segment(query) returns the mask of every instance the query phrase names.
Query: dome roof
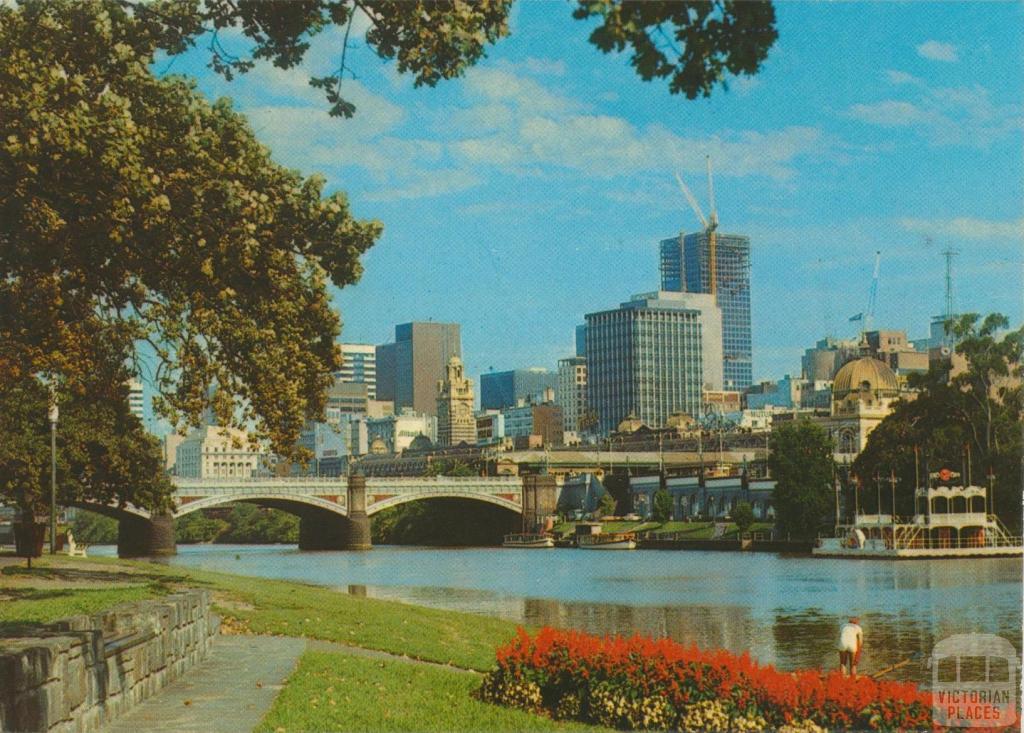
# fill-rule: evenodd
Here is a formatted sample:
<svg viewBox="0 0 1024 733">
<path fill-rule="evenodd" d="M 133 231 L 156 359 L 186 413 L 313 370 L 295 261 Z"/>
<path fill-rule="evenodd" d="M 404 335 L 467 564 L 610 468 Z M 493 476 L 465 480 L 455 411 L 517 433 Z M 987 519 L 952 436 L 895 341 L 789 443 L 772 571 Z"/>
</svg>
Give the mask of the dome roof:
<svg viewBox="0 0 1024 733">
<path fill-rule="evenodd" d="M 888 365 L 881 361 L 869 356 L 865 356 L 849 362 L 839 369 L 834 378 L 833 389 L 833 399 L 839 399 L 852 392 L 859 392 L 865 384 L 869 390 L 898 393 L 899 389 L 899 383 L 896 375 Z"/>
</svg>

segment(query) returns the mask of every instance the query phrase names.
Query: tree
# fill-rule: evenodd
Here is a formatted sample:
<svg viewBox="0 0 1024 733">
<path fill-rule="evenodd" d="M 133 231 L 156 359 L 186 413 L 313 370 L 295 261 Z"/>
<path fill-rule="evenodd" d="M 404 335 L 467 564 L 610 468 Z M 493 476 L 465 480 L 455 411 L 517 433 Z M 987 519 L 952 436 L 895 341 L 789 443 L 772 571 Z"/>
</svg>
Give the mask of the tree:
<svg viewBox="0 0 1024 733">
<path fill-rule="evenodd" d="M 777 481 L 773 496 L 776 518 L 776 527 L 780 535 L 803 539 L 814 538 L 818 530 L 826 521 L 833 503 L 833 443 L 824 429 L 808 420 L 801 420 L 774 428 L 770 440 L 769 468 Z"/>
<path fill-rule="evenodd" d="M 428 465 L 424 472 L 424 476 L 436 476 L 467 477 L 476 476 L 477 473 L 472 466 L 458 459 L 445 460 L 444 459 L 431 461 Z"/>
<path fill-rule="evenodd" d="M 739 502 L 733 509 L 731 513 L 732 521 L 736 524 L 740 534 L 746 533 L 753 524 L 755 519 L 751 505 L 747 502 Z"/>
<path fill-rule="evenodd" d="M 661 487 L 655 493 L 653 497 L 652 515 L 652 519 L 657 522 L 663 523 L 671 520 L 673 512 L 673 501 L 671 496 L 665 488 Z"/>
<path fill-rule="evenodd" d="M 599 515 L 603 517 L 615 515 L 618 503 L 609 491 L 601 496 L 598 506 Z"/>
<path fill-rule="evenodd" d="M 180 544 L 189 544 L 213 542 L 228 529 L 228 523 L 223 520 L 207 517 L 201 510 L 184 515 L 175 521 L 175 541 Z"/>
<path fill-rule="evenodd" d="M 41 370 L 53 374 L 61 393 L 80 393 L 90 373 L 136 355 L 136 344 L 147 344 L 155 359 L 156 409 L 175 423 L 183 419 L 195 424 L 205 407 L 213 406 L 222 425 L 253 422 L 279 453 L 291 455 L 304 420 L 321 416 L 333 371 L 340 369 L 339 319 L 329 306 L 327 281 L 340 287 L 360 277 L 359 257 L 382 231 L 378 223 L 353 219 L 343 193 L 323 197 L 321 178 L 304 178 L 277 165 L 227 100 L 210 105 L 187 80 L 155 77 L 149 70 L 156 49 L 168 46 L 173 33 L 152 14 L 191 3 L 154 4 L 153 12 L 129 13 L 115 0 L 91 3 L 56 0 L 0 7 L 0 383 L 13 383 Z"/>
<path fill-rule="evenodd" d="M 349 40 L 357 14 L 366 20 L 365 45 L 384 60 L 396 60 L 398 72 L 412 74 L 415 86 L 433 86 L 442 80 L 458 77 L 485 55 L 488 47 L 507 35 L 512 0 L 442 0 L 431 2 L 400 0 L 306 0 L 302 2 L 204 2 L 107 0 L 117 8 L 130 8 L 140 25 L 157 38 L 161 48 L 174 54 L 196 44 L 200 37 L 209 36 L 210 67 L 227 78 L 251 70 L 257 61 L 268 60 L 284 70 L 300 64 L 313 36 L 329 28 L 344 29 L 337 66 L 329 75 L 310 78 L 310 85 L 323 90 L 332 116 L 352 117 L 356 107 L 342 96 L 344 78 L 356 76 L 349 61 Z M 774 8 L 770 2 L 753 2 L 692 0 L 652 2 L 643 0 L 578 0 L 571 16 L 581 21 L 598 21 L 588 40 L 603 53 L 630 51 L 630 63 L 642 80 L 667 79 L 670 92 L 692 99 L 709 96 L 718 84 L 726 85 L 726 74 L 751 75 L 757 72 L 777 38 Z M 243 37 L 249 51 L 229 51 L 218 36 L 226 28 Z"/>
<path fill-rule="evenodd" d="M 897 513 L 914 513 L 913 488 L 925 483 L 926 473 L 945 467 L 961 472 L 964 479 L 983 485 L 991 471 L 996 513 L 1011 528 L 1018 531 L 1021 525 L 1022 476 L 1021 471 L 1022 442 L 1021 425 L 1024 418 L 1024 401 L 1021 386 L 1024 328 L 1004 333 L 1010 324 L 1004 315 L 964 314 L 947 325 L 956 342 L 954 364 L 961 365 L 950 374 L 950 365 L 934 364 L 929 373 L 911 378 L 914 398 L 899 400 L 892 412 L 870 434 L 865 448 L 851 467 L 862 483 L 872 485 L 877 476 L 884 481 L 893 473 L 899 487 L 911 487 L 897 490 Z M 864 499 L 870 504 L 874 492 L 868 491 Z"/>
<path fill-rule="evenodd" d="M 301 62 L 312 36 L 332 26 L 346 29 L 336 73 L 309 80 L 326 94 L 333 115 L 350 116 L 355 108 L 341 96 L 350 33 L 357 11 L 367 19 L 366 45 L 423 86 L 460 75 L 506 33 L 510 0 L 411 2 L 388 0 L 306 0 L 291 2 L 75 0 L 23 0 L 18 7 L 0 4 L 0 379 L 13 379 L 45 369 L 73 386 L 101 356 L 90 347 L 100 331 L 123 346 L 148 343 L 155 359 L 156 412 L 172 421 L 196 424 L 205 408 L 213 407 L 220 424 L 251 424 L 285 457 L 306 456 L 295 444 L 304 420 L 322 417 L 326 389 L 339 365 L 339 318 L 330 310 L 326 283 L 344 287 L 360 277 L 359 257 L 380 235 L 379 223 L 353 219 L 343 193 L 322 197 L 323 181 L 279 168 L 226 100 L 209 105 L 185 79 L 156 79 L 150 71 L 156 51 L 178 54 L 208 35 L 212 68 L 230 78 L 263 59 L 286 69 Z M 573 15 L 601 21 L 590 40 L 604 52 L 632 49 L 632 63 L 644 79 L 671 77 L 670 91 L 704 96 L 729 73 L 755 73 L 777 36 L 771 3 L 581 1 Z M 237 55 L 225 49 L 219 33 L 230 29 L 252 47 Z"/>
<path fill-rule="evenodd" d="M 59 418 L 56 440 L 56 480 L 58 505 L 69 506 L 87 504 L 120 508 L 129 503 L 153 511 L 162 511 L 169 507 L 173 487 L 164 472 L 162 455 L 158 441 L 146 432 L 137 417 L 129 411 L 127 389 L 122 372 L 112 379 L 102 371 L 91 376 L 85 385 L 88 389 L 66 396 L 58 402 Z M 50 395 L 48 388 L 38 379 L 28 378 L 0 387 L 0 489 L 0 502 L 18 507 L 23 523 L 34 524 L 36 515 L 48 514 L 51 476 L 50 424 L 48 418 Z"/>
<path fill-rule="evenodd" d="M 117 521 L 111 518 L 95 512 L 84 510 L 77 510 L 70 526 L 76 541 L 85 544 L 113 544 L 117 542 L 119 529 Z"/>
</svg>

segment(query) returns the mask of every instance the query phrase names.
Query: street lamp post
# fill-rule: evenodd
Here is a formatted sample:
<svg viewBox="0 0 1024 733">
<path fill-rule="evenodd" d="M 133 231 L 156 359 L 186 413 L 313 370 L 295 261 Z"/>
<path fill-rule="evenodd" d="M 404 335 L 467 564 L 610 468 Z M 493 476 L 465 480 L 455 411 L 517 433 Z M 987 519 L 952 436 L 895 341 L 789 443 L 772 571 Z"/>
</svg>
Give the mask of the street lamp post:
<svg viewBox="0 0 1024 733">
<path fill-rule="evenodd" d="M 59 414 L 59 410 L 55 400 L 51 399 L 48 416 L 51 426 L 51 483 L 50 506 L 50 555 L 56 554 L 56 439 L 56 431 Z"/>
</svg>

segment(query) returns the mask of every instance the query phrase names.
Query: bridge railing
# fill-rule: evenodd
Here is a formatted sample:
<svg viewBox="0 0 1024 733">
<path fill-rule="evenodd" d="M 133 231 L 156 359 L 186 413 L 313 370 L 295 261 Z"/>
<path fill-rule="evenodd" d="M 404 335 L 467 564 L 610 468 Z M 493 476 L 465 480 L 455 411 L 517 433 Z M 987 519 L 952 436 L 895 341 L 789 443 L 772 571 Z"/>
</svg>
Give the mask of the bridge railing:
<svg viewBox="0 0 1024 733">
<path fill-rule="evenodd" d="M 266 486 L 279 484 L 284 485 L 298 485 L 345 486 L 347 481 L 342 477 L 315 477 L 311 476 L 303 477 L 272 477 L 261 476 L 257 477 L 209 477 L 205 478 L 173 477 L 172 481 L 178 488 L 213 488 L 225 486 L 253 485 Z"/>
</svg>

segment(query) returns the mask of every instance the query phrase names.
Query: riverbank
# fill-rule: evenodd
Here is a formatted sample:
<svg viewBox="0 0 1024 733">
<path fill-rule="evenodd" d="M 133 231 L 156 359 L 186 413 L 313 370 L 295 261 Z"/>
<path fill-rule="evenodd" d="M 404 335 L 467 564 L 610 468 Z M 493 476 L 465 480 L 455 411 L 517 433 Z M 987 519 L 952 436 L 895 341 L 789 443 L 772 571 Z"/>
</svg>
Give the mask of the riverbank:
<svg viewBox="0 0 1024 733">
<path fill-rule="evenodd" d="M 471 698 L 468 692 L 480 685 L 479 673 L 494 667 L 494 650 L 514 635 L 516 625 L 502 620 L 349 595 L 330 588 L 110 558 L 40 558 L 29 571 L 18 558 L 0 556 L 0 631 L 14 626 L 39 625 L 76 613 L 95 613 L 124 601 L 157 597 L 187 586 L 210 589 L 225 632 L 298 637 L 387 652 L 393 658 L 376 660 L 340 651 L 311 650 L 305 653 L 258 730 L 468 730 L 595 730 L 587 726 L 558 723 L 542 716 L 492 706 Z M 445 666 L 413 664 L 416 659 Z"/>
</svg>

